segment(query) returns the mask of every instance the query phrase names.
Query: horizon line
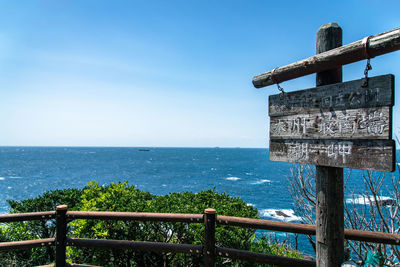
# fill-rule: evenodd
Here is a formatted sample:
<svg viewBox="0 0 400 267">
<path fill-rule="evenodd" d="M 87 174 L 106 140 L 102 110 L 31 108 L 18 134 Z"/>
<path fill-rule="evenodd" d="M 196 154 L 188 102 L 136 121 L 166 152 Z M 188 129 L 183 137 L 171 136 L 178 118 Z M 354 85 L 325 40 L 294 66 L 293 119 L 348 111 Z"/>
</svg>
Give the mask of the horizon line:
<svg viewBox="0 0 400 267">
<path fill-rule="evenodd" d="M 242 149 L 269 149 L 269 147 L 250 147 L 228 146 L 203 146 L 205 147 L 197 146 L 117 146 L 109 145 L 111 146 L 83 145 L 0 145 L 0 148 L 11 147 L 34 147 L 41 148 L 39 147 L 46 148 L 200 148 L 205 148 L 226 149 L 233 149 L 237 148 Z"/>
</svg>

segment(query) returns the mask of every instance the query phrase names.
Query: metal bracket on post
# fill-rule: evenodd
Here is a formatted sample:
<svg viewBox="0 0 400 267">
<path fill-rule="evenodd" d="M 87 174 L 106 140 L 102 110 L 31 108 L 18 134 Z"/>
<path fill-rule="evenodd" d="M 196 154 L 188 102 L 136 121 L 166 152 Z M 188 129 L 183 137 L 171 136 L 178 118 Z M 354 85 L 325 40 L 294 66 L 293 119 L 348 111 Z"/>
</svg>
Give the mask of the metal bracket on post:
<svg viewBox="0 0 400 267">
<path fill-rule="evenodd" d="M 276 69 L 275 67 L 271 72 L 271 79 L 273 83 L 277 84 L 277 87 L 280 92 L 281 92 L 280 94 L 280 98 L 283 99 L 284 97 L 284 93 L 285 93 L 283 88 L 279 85 L 279 83 L 276 79 L 274 75 L 274 73 Z"/>
<path fill-rule="evenodd" d="M 367 60 L 366 66 L 364 72 L 364 76 L 365 74 L 364 80 L 362 84 L 362 87 L 368 87 L 368 71 L 372 69 L 370 62 L 371 57 L 368 52 L 368 42 L 371 37 L 372 36 L 366 36 L 362 41 L 362 49 L 363 55 Z"/>
</svg>

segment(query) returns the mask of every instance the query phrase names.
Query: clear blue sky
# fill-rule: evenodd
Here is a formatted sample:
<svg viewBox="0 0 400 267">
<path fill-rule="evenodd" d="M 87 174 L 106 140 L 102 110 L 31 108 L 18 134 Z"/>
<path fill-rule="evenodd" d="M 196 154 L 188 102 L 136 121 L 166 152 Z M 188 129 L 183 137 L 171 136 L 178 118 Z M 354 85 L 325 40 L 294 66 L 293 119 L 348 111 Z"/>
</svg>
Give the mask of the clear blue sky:
<svg viewBox="0 0 400 267">
<path fill-rule="evenodd" d="M 343 29 L 343 44 L 348 43 L 395 28 L 400 26 L 400 0 L 328 1 L 98 1 L 39 0 L 35 1 L 0 1 L 0 111 L 0 145 L 115 146 L 268 147 L 268 127 L 267 96 L 278 92 L 275 86 L 259 89 L 253 88 L 251 82 L 253 76 L 313 55 L 315 51 L 315 33 L 322 24 L 336 21 Z M 396 84 L 400 85 L 400 51 L 371 60 L 373 68 L 369 76 L 391 73 L 396 76 Z M 314 87 L 315 74 L 281 84 L 288 91 Z M 344 81 L 362 78 L 365 61 L 344 67 Z M 400 93 L 397 87 L 393 121 L 396 131 L 400 133 Z"/>
</svg>

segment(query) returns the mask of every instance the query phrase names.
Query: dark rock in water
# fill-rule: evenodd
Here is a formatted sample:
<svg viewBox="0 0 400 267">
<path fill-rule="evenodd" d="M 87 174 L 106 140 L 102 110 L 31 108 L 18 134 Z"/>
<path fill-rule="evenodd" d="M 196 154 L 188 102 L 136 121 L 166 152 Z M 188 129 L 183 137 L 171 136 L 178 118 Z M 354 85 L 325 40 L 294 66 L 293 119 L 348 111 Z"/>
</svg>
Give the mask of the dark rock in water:
<svg viewBox="0 0 400 267">
<path fill-rule="evenodd" d="M 150 151 L 150 149 L 139 149 L 139 151 L 145 152 Z"/>
<path fill-rule="evenodd" d="M 281 211 L 277 210 L 275 211 L 276 215 L 286 217 L 290 217 L 290 216 Z"/>
<path fill-rule="evenodd" d="M 396 200 L 392 199 L 384 199 L 382 200 L 376 201 L 372 201 L 372 204 L 376 206 L 378 203 L 381 206 L 393 206 L 397 204 Z"/>
</svg>

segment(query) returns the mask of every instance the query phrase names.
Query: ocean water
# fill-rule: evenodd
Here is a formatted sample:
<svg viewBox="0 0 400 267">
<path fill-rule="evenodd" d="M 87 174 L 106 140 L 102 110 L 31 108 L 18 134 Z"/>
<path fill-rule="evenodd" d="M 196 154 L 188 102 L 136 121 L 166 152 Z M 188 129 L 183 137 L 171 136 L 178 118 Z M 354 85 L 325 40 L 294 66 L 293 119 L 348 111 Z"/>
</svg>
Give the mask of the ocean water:
<svg viewBox="0 0 400 267">
<path fill-rule="evenodd" d="M 293 222 L 298 222 L 301 218 L 294 212 L 292 200 L 289 193 L 287 180 L 292 164 L 268 161 L 268 149 L 222 148 L 148 148 L 144 151 L 139 148 L 66 147 L 0 147 L 0 213 L 9 213 L 9 207 L 6 200 L 20 200 L 37 196 L 46 190 L 83 187 L 90 181 L 95 180 L 102 184 L 127 180 L 138 188 L 156 195 L 161 195 L 173 192 L 191 191 L 195 192 L 207 189 L 214 188 L 218 192 L 225 192 L 231 196 L 239 197 L 259 210 L 260 218 Z M 348 181 L 348 188 L 358 188 L 361 184 L 360 176 L 361 171 L 353 170 Z M 300 250 L 308 254 L 313 254 L 311 247 L 305 239 L 301 238 L 299 242 Z M 276 211 L 282 211 L 287 216 L 281 216 Z M 390 179 L 384 182 L 389 185 Z M 352 192 L 346 192 L 347 196 Z"/>
</svg>

